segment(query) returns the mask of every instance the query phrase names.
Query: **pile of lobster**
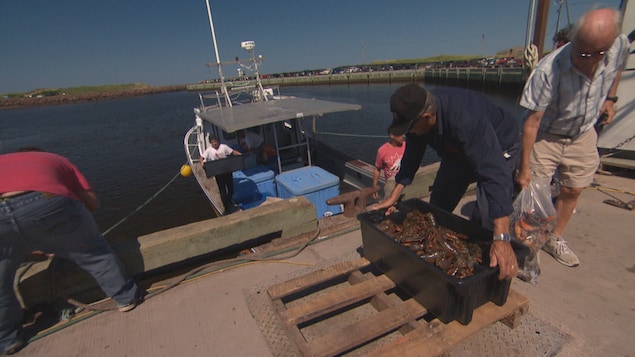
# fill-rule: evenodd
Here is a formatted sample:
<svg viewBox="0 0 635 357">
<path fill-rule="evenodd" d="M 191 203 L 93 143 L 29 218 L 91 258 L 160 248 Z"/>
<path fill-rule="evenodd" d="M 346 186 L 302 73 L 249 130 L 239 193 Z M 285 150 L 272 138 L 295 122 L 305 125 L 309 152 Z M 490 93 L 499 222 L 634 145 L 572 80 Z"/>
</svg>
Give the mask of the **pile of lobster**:
<svg viewBox="0 0 635 357">
<path fill-rule="evenodd" d="M 449 275 L 458 278 L 464 278 L 473 275 L 475 265 L 482 263 L 482 250 L 479 244 L 469 242 L 466 235 L 455 232 L 449 228 L 437 225 L 434 215 L 415 210 L 407 213 L 401 225 L 388 218 L 378 223 L 377 227 L 389 236 L 413 251 L 428 263 L 434 264 Z"/>
</svg>

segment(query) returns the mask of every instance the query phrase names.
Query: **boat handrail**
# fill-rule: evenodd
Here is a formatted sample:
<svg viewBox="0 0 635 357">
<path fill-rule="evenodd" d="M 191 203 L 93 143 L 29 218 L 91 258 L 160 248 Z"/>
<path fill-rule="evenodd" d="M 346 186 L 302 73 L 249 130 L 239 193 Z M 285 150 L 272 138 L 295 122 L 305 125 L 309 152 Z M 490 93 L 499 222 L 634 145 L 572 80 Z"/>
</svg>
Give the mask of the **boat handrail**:
<svg viewBox="0 0 635 357">
<path fill-rule="evenodd" d="M 200 105 L 201 110 L 203 110 L 206 108 L 216 107 L 220 107 L 222 102 L 221 99 L 220 93 L 217 91 L 215 91 L 211 94 L 207 94 L 199 93 Z M 212 105 L 206 105 L 205 103 L 205 99 L 214 99 L 216 104 Z"/>
</svg>

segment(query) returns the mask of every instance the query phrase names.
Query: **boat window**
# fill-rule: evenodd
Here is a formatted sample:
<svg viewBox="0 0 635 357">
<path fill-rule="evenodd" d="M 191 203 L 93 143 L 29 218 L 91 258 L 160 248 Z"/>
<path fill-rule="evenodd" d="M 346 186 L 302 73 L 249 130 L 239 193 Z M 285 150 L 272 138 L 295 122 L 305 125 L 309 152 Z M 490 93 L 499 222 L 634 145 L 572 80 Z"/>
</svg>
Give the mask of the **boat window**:
<svg viewBox="0 0 635 357">
<path fill-rule="evenodd" d="M 236 138 L 236 132 L 228 133 L 223 130 L 222 132 L 224 140 L 232 140 Z"/>
</svg>

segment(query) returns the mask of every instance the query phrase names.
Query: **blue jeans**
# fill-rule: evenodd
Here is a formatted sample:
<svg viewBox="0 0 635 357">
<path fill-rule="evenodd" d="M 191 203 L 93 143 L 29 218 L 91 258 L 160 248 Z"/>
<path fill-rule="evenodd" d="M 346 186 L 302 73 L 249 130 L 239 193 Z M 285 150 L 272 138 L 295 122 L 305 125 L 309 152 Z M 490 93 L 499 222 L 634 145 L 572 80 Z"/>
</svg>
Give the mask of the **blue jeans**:
<svg viewBox="0 0 635 357">
<path fill-rule="evenodd" d="M 442 158 L 433 186 L 430 198 L 430 204 L 451 212 L 455 209 L 458 203 L 465 193 L 469 184 L 477 181 L 477 178 L 476 173 L 467 160 L 460 158 L 452 157 Z M 485 189 L 477 182 L 477 196 L 476 203 L 470 217 L 470 221 L 476 225 L 480 226 L 493 231 L 493 221 L 489 216 L 489 205 Z M 520 158 L 520 149 L 521 141 L 518 141 L 510 148 L 506 152 L 509 156 L 506 160 L 506 173 L 511 181 L 515 182 L 514 174 Z M 514 191 L 509 198 L 512 202 Z"/>
<path fill-rule="evenodd" d="M 17 339 L 21 330 L 23 311 L 14 293 L 13 286 L 16 271 L 21 263 L 32 251 L 39 250 L 73 261 L 92 276 L 106 295 L 116 300 L 119 305 L 125 305 L 135 301 L 139 295 L 138 287 L 132 278 L 127 276 L 121 263 L 101 234 L 90 212 L 78 201 L 58 196 L 48 199 L 38 192 L 32 192 L 18 197 L 0 200 L 0 354 Z"/>
</svg>

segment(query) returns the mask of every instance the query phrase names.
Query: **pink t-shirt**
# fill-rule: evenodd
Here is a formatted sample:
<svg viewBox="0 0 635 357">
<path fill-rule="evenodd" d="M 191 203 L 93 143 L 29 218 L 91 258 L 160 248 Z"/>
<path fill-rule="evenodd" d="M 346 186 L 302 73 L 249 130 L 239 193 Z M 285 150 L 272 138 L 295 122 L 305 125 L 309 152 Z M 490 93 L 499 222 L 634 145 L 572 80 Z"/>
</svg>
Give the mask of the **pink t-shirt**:
<svg viewBox="0 0 635 357">
<path fill-rule="evenodd" d="M 92 190 L 91 186 L 79 169 L 66 158 L 56 154 L 45 152 L 19 152 L 0 155 L 0 193 L 19 191 L 36 191 L 45 192 L 78 200 L 75 192 Z"/>
<path fill-rule="evenodd" d="M 384 175 L 385 181 L 392 177 L 396 175 L 399 171 L 401 163 L 402 158 L 405 150 L 406 144 L 404 143 L 400 146 L 394 146 L 389 143 L 385 143 L 378 149 L 377 153 L 375 165 L 379 169 L 384 171 Z"/>
</svg>

